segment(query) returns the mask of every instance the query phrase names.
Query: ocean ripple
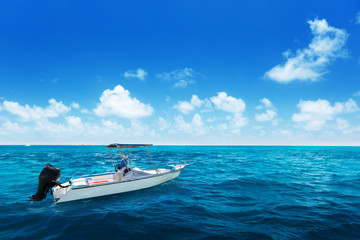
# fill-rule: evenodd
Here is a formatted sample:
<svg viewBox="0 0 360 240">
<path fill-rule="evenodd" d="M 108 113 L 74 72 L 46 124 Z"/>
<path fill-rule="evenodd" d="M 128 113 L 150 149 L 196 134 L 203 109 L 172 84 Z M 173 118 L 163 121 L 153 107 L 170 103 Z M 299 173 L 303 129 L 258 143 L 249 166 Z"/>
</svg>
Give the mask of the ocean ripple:
<svg viewBox="0 0 360 240">
<path fill-rule="evenodd" d="M 360 147 L 273 147 L 157 146 L 152 148 L 152 159 L 158 165 L 181 163 L 191 163 L 180 175 L 177 179 L 157 187 L 134 192 L 56 205 L 50 195 L 43 202 L 32 202 L 27 199 L 37 191 L 37 178 L 45 163 L 50 163 L 62 170 L 61 182 L 67 181 L 75 172 L 94 173 L 113 170 L 112 162 L 103 146 L 31 146 L 26 148 L 19 146 L 0 146 L 0 171 L 4 181 L 0 186 L 1 195 L 0 202 L 0 239 L 147 239 L 151 238 L 162 239 L 360 239 Z M 140 160 L 145 154 L 134 150 L 135 164 L 141 167 L 147 165 Z"/>
</svg>

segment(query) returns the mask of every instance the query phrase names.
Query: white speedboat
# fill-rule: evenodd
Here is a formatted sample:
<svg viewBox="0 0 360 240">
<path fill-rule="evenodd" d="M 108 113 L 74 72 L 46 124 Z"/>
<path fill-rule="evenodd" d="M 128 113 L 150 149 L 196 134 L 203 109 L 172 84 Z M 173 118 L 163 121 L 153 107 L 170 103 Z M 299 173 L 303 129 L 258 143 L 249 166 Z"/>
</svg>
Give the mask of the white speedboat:
<svg viewBox="0 0 360 240">
<path fill-rule="evenodd" d="M 39 184 L 37 193 L 31 197 L 34 200 L 41 200 L 45 198 L 47 193 L 51 188 L 56 203 L 59 203 L 71 201 L 91 198 L 122 193 L 153 187 L 172 180 L 178 177 L 187 164 L 175 165 L 168 166 L 171 168 L 156 168 L 154 164 L 152 169 L 142 170 L 136 167 L 132 168 L 130 165 L 132 155 L 131 150 L 134 148 L 144 147 L 148 152 L 149 158 L 152 162 L 150 153 L 147 148 L 153 144 L 111 144 L 106 147 L 111 157 L 114 161 L 115 171 L 113 172 L 102 173 L 89 176 L 82 176 L 75 178 L 71 178 L 68 182 L 61 184 L 58 183 L 60 176 L 60 170 L 48 164 L 46 164 L 39 177 Z M 110 149 L 118 148 L 120 156 L 121 161 L 117 164 Z"/>
</svg>

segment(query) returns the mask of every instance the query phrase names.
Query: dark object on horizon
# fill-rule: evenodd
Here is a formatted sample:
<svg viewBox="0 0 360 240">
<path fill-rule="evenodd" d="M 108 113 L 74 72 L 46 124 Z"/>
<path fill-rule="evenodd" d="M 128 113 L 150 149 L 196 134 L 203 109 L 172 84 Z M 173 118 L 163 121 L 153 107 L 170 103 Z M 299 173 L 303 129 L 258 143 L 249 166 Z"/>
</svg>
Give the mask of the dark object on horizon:
<svg viewBox="0 0 360 240">
<path fill-rule="evenodd" d="M 58 181 L 60 177 L 61 172 L 60 169 L 58 169 L 49 164 L 45 164 L 45 167 L 41 172 L 38 179 L 39 179 L 38 188 L 36 194 L 30 197 L 33 201 L 40 201 L 46 198 L 47 193 L 48 193 L 51 188 L 58 184 Z"/>
</svg>

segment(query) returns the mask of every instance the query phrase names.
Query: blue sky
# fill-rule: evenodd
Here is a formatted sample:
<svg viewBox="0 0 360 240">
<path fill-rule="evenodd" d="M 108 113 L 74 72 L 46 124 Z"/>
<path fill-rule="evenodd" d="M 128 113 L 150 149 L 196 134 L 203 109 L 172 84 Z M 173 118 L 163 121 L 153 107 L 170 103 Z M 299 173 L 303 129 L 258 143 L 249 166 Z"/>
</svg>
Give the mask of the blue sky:
<svg viewBox="0 0 360 240">
<path fill-rule="evenodd" d="M 112 142 L 168 144 L 265 145 L 360 145 L 360 1 L 344 1 L 169 1 L 40 1 L 36 2 L 20 1 L 0 2 L 0 144 L 107 144 Z"/>
</svg>

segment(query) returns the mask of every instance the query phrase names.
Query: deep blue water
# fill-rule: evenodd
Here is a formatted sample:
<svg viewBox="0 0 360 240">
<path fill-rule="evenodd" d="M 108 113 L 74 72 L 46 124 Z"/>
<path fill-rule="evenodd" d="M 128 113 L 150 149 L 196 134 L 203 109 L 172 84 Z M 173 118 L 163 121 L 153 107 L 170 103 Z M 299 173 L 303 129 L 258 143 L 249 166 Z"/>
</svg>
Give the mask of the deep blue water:
<svg viewBox="0 0 360 240">
<path fill-rule="evenodd" d="M 61 182 L 65 182 L 76 172 L 90 173 L 112 171 L 113 167 L 104 146 L 0 146 L 0 174 L 1 178 L 0 191 L 0 239 L 246 239 L 360 239 L 360 147 L 204 147 L 158 146 L 152 147 L 152 157 L 155 163 L 161 165 L 165 163 L 191 163 L 175 180 L 154 188 L 94 199 L 54 205 L 51 194 L 43 202 L 32 202 L 27 198 L 37 192 L 37 178 L 45 163 L 49 163 L 62 170 Z M 135 162 L 141 167 L 144 163 Z M 134 155 L 141 156 L 136 151 Z"/>
</svg>

